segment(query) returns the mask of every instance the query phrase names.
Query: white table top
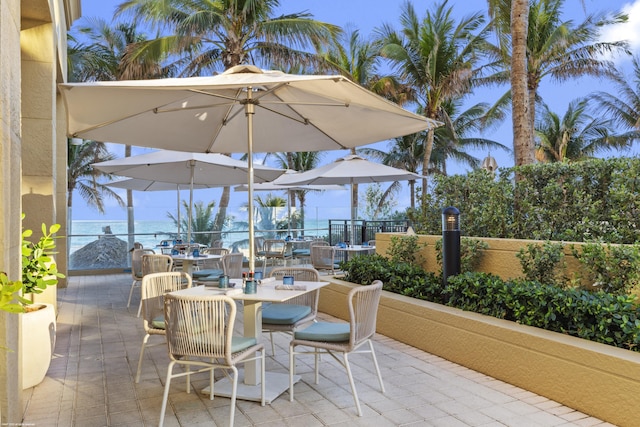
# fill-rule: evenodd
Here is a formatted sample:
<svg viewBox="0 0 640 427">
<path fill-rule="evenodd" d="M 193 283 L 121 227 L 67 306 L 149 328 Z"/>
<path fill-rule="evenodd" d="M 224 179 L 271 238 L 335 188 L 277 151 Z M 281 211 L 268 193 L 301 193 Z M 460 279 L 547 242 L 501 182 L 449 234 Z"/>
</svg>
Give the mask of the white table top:
<svg viewBox="0 0 640 427">
<path fill-rule="evenodd" d="M 275 289 L 275 285 L 282 285 L 281 279 L 268 283 L 256 286 L 257 290 L 256 294 L 249 294 L 232 292 L 228 293 L 231 298 L 236 300 L 251 301 L 274 302 L 283 302 L 287 300 L 318 289 L 329 284 L 329 282 L 324 282 L 296 281 L 294 285 L 302 285 L 306 287 L 306 290 L 281 290 Z M 236 284 L 234 288 L 222 289 L 217 287 L 203 286 L 198 286 L 173 292 L 171 294 L 186 295 L 222 295 L 227 294 L 227 291 L 241 289 L 241 279 L 231 279 L 231 282 Z"/>
<path fill-rule="evenodd" d="M 182 260 L 195 261 L 211 259 L 221 259 L 223 255 L 215 254 L 201 254 L 197 257 L 192 256 L 194 255 L 188 254 L 179 254 L 175 255 L 171 255 L 174 260 Z"/>
<path fill-rule="evenodd" d="M 343 247 L 334 246 L 336 251 L 361 252 L 359 251 L 373 251 L 375 250 L 375 246 L 374 246 L 353 245 L 347 247 L 341 248 Z"/>
</svg>

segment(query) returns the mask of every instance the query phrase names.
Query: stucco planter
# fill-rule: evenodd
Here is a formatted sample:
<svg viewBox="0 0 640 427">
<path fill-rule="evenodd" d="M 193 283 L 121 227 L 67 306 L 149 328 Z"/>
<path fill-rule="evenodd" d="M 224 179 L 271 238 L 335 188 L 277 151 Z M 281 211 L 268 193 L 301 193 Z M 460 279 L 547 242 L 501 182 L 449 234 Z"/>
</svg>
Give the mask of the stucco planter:
<svg viewBox="0 0 640 427">
<path fill-rule="evenodd" d="M 42 382 L 49 368 L 55 344 L 56 328 L 55 307 L 51 304 L 45 304 L 39 303 L 34 306 L 43 306 L 45 307 L 34 311 L 30 311 L 20 314 L 21 322 L 21 329 L 22 333 L 20 354 L 22 359 L 22 379 L 23 389 L 28 389 Z"/>
<path fill-rule="evenodd" d="M 640 417 L 640 405 L 636 404 L 640 391 L 640 354 L 610 346 L 449 307 L 383 291 L 378 314 L 377 331 L 384 335 L 477 371 L 538 394 L 590 415 L 620 426 L 636 426 Z M 329 279 L 331 284 L 321 289 L 319 311 L 347 320 L 346 295 L 353 286 L 360 286 L 334 277 Z"/>
</svg>

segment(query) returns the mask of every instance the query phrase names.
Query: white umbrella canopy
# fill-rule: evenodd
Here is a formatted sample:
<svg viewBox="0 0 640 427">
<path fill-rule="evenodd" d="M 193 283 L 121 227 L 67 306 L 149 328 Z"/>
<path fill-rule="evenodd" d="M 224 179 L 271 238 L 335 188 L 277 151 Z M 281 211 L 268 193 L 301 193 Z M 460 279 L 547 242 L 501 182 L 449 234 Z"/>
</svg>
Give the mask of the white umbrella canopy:
<svg viewBox="0 0 640 427">
<path fill-rule="evenodd" d="M 376 183 L 385 182 L 418 180 L 423 178 L 422 175 L 404 170 L 369 161 L 357 155 L 349 155 L 324 166 L 294 175 L 282 175 L 279 180 L 282 184 L 295 185 L 322 185 Z M 355 221 L 357 217 L 356 205 L 353 199 L 353 192 L 351 192 L 351 224 L 352 240 L 355 236 Z"/>
<path fill-rule="evenodd" d="M 67 134 L 71 137 L 193 152 L 249 153 L 248 202 L 250 214 L 253 208 L 253 179 L 252 156 L 253 152 L 310 151 L 346 149 L 418 132 L 437 126 L 437 122 L 412 113 L 374 94 L 342 76 L 293 75 L 275 71 L 265 71 L 253 66 L 244 65 L 232 68 L 217 76 L 168 79 L 75 83 L 60 84 L 59 88 L 67 110 Z M 249 215 L 249 268 L 254 268 L 253 221 Z"/>
<path fill-rule="evenodd" d="M 212 187 L 218 187 L 243 183 L 247 182 L 247 176 L 249 169 L 248 163 L 218 153 L 194 153 L 166 150 L 161 150 L 154 152 L 92 164 L 93 167 L 104 172 L 154 182 L 156 186 L 165 185 L 169 183 L 185 185 L 190 189 L 190 194 L 187 243 L 191 241 L 191 226 L 193 199 L 193 189 L 202 185 Z M 254 179 L 259 182 L 272 181 L 281 175 L 286 170 L 260 166 L 254 168 Z"/>
<path fill-rule="evenodd" d="M 134 178 L 129 178 L 107 183 L 106 185 L 111 187 L 123 189 L 128 189 L 136 191 L 167 191 L 176 190 L 177 198 L 177 218 L 178 226 L 177 237 L 181 238 L 180 200 L 180 190 L 190 189 L 190 184 L 180 184 Z M 194 184 L 192 190 L 218 187 L 214 185 L 198 184 Z"/>
</svg>

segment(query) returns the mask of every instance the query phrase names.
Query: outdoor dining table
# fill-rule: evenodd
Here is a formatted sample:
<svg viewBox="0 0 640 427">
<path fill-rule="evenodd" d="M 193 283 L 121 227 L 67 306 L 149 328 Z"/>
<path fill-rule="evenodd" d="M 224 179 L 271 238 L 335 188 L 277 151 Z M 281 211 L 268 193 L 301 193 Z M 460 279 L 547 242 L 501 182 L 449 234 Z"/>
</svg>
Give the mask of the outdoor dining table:
<svg viewBox="0 0 640 427">
<path fill-rule="evenodd" d="M 309 292 L 313 292 L 330 283 L 321 281 L 296 281 L 292 289 L 277 289 L 278 285 L 283 285 L 282 280 L 277 280 L 258 285 L 255 294 L 246 294 L 242 292 L 242 279 L 230 279 L 235 287 L 228 289 L 206 286 L 198 286 L 173 292 L 172 294 L 204 296 L 210 295 L 225 294 L 236 300 L 242 301 L 244 306 L 244 336 L 256 338 L 259 343 L 262 333 L 262 322 L 261 311 L 263 302 L 281 303 Z M 261 397 L 260 376 L 260 365 L 259 360 L 245 362 L 244 370 L 239 370 L 239 378 L 236 396 L 239 399 L 254 401 L 260 401 Z M 289 373 L 265 372 L 265 402 L 270 403 L 289 388 Z M 231 381 L 226 377 L 215 383 L 215 396 L 231 397 Z M 300 376 L 294 375 L 294 383 L 300 380 Z M 208 387 L 203 389 L 203 393 L 209 393 Z"/>
<path fill-rule="evenodd" d="M 191 253 L 187 254 L 172 254 L 171 256 L 175 263 L 177 261 L 181 261 L 183 265 L 183 270 L 187 273 L 192 276 L 194 270 L 194 266 L 200 262 L 206 260 L 213 259 L 218 260 L 222 258 L 222 255 L 216 254 L 201 254 L 195 258 Z"/>
</svg>

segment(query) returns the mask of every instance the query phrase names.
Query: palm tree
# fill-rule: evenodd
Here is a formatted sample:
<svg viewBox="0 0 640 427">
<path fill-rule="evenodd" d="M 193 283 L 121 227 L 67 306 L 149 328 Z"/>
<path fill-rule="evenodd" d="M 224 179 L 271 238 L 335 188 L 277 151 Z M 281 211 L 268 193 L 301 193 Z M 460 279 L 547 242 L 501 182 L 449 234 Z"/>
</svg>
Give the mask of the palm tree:
<svg viewBox="0 0 640 427">
<path fill-rule="evenodd" d="M 273 16 L 279 5 L 279 0 L 214 0 L 206 2 L 190 0 L 130 0 L 120 4 L 118 14 L 130 13 L 162 32 L 163 35 L 149 41 L 141 48 L 147 52 L 170 51 L 180 58 L 181 75 L 190 76 L 209 74 L 245 63 L 269 66 L 275 65 L 284 68 L 305 65 L 311 66 L 320 59 L 316 54 L 303 50 L 310 47 L 324 45 L 341 33 L 337 26 L 313 20 L 311 15 L 304 12 Z M 219 208 L 214 225 L 214 230 L 222 231 L 230 198 L 230 187 L 224 187 L 218 204 Z"/>
<path fill-rule="evenodd" d="M 493 20 L 494 27 L 498 36 L 504 64 L 509 64 L 511 89 L 513 137 L 515 164 L 517 166 L 534 163 L 532 142 L 533 136 L 533 126 L 530 121 L 527 111 L 530 102 L 527 87 L 527 59 L 529 8 L 529 0 L 488 0 L 489 6 L 489 13 Z M 510 48 L 511 55 L 507 54 Z"/>
<path fill-rule="evenodd" d="M 195 243 L 198 243 L 208 245 L 211 241 L 210 236 L 204 233 L 211 230 L 213 225 L 213 210 L 215 206 L 215 202 L 211 201 L 205 205 L 203 201 L 194 202 L 191 219 L 189 216 L 189 206 L 186 201 L 182 200 L 182 208 L 184 209 L 184 213 L 181 217 L 181 228 L 185 230 L 189 229 L 189 219 L 191 223 L 192 239 Z M 167 217 L 171 219 L 177 227 L 178 225 L 178 219 L 171 212 L 167 212 Z"/>
<path fill-rule="evenodd" d="M 73 194 L 74 190 L 78 190 L 78 194 L 84 199 L 87 205 L 93 207 L 104 215 L 105 210 L 104 201 L 106 197 L 110 197 L 117 201 L 120 206 L 125 206 L 123 200 L 111 188 L 100 182 L 104 180 L 111 181 L 111 175 L 93 168 L 91 164 L 114 159 L 114 156 L 109 152 L 105 143 L 87 140 L 78 145 L 68 143 L 67 176 L 67 200 L 68 218 L 72 218 Z M 72 235 L 71 226 L 71 221 L 69 221 L 68 233 Z"/>
<path fill-rule="evenodd" d="M 585 160 L 591 158 L 599 151 L 628 147 L 629 143 L 629 137 L 612 135 L 612 120 L 591 117 L 587 112 L 588 104 L 586 99 L 579 99 L 571 102 L 566 112 L 562 118 L 553 112 L 544 104 L 541 109 L 542 114 L 536 126 L 537 143 L 536 150 L 536 158 L 543 162 L 561 162 Z"/>
<path fill-rule="evenodd" d="M 504 61 L 503 66 L 511 69 L 512 91 L 523 87 L 523 81 L 512 74 L 519 72 L 520 58 L 514 58 L 515 54 L 522 55 L 522 39 L 515 40 L 515 32 L 511 37 L 503 31 L 509 26 L 513 32 L 516 25 L 520 36 L 520 30 L 526 30 L 526 85 L 529 96 L 513 92 L 512 97 L 514 105 L 514 150 L 516 157 L 516 165 L 533 163 L 533 132 L 529 130 L 529 140 L 520 139 L 520 133 L 532 128 L 535 121 L 535 102 L 539 99 L 538 88 L 543 78 L 549 77 L 560 83 L 581 76 L 610 77 L 615 76 L 616 70 L 614 62 L 602 58 L 609 57 L 613 54 L 628 53 L 628 45 L 625 41 L 607 42 L 598 41 L 600 30 L 605 26 L 626 22 L 627 16 L 623 14 L 615 14 L 611 17 L 602 14 L 590 15 L 581 24 L 576 25 L 571 21 L 562 21 L 561 16 L 564 0 L 541 0 L 532 2 L 530 6 L 516 5 L 517 0 L 508 7 L 504 0 L 498 0 L 499 7 L 489 9 L 494 13 L 494 23 L 501 37 Z M 518 20 L 511 22 L 512 8 L 517 6 L 521 12 L 528 12 L 528 25 L 522 26 L 520 22 L 523 16 L 518 15 Z M 518 116 L 523 108 L 528 110 L 528 126 L 523 123 L 524 118 Z M 516 109 L 516 104 L 527 100 L 528 104 Z"/>
<path fill-rule="evenodd" d="M 488 117 L 495 112 L 490 109 L 487 103 L 479 103 L 458 114 L 461 100 L 455 100 L 442 106 L 448 112 L 448 116 L 452 118 L 451 126 L 440 127 L 435 130 L 434 143 L 430 164 L 430 171 L 439 173 L 443 175 L 447 175 L 446 161 L 450 158 L 454 159 L 458 162 L 465 164 L 475 169 L 480 166 L 480 160 L 468 154 L 470 148 L 480 148 L 490 150 L 501 150 L 510 151 L 510 149 L 497 141 L 476 136 L 483 128 L 490 126 L 495 122 L 501 120 L 501 115 Z"/>
<path fill-rule="evenodd" d="M 323 152 L 299 152 L 275 153 L 278 163 L 278 167 L 302 172 L 317 168 L 323 156 Z M 306 195 L 311 190 L 290 190 L 289 192 L 291 195 L 290 199 L 292 208 L 296 208 L 296 197 L 300 204 L 300 213 L 299 217 L 293 219 L 299 219 L 300 223 L 294 223 L 294 228 L 298 228 L 305 229 L 305 215 L 304 210 L 306 202 Z"/>
<path fill-rule="evenodd" d="M 381 150 L 370 147 L 362 147 L 359 152 L 386 165 L 417 173 L 421 169 L 423 158 L 423 154 L 425 146 L 424 142 L 427 137 L 427 131 L 408 135 L 401 137 L 395 138 L 393 143 L 385 150 Z M 399 182 L 392 182 L 384 192 L 379 203 L 385 202 L 386 198 L 392 196 L 399 188 Z M 415 190 L 415 180 L 409 181 L 410 197 L 410 207 L 415 210 L 416 191 Z"/>
<path fill-rule="evenodd" d="M 629 79 L 622 75 L 618 75 L 614 76 L 614 81 L 618 89 L 619 97 L 606 92 L 596 92 L 590 97 L 597 103 L 599 111 L 603 112 L 607 115 L 619 126 L 628 131 L 621 135 L 636 140 L 640 139 L 640 57 L 634 57 L 632 61 L 633 67 L 632 74 L 632 78 Z"/>
<path fill-rule="evenodd" d="M 462 96 L 469 91 L 480 60 L 487 47 L 488 28 L 482 28 L 485 19 L 481 13 L 474 13 L 456 22 L 452 17 L 452 9 L 445 1 L 435 5 L 435 11 L 427 11 L 423 20 L 419 19 L 411 3 L 406 1 L 403 5 L 400 20 L 402 27 L 399 33 L 386 23 L 378 32 L 382 45 L 382 55 L 389 59 L 394 70 L 404 82 L 412 87 L 418 104 L 424 106 L 424 115 L 429 118 L 439 120 L 447 124 L 452 123 L 442 106 L 448 100 Z M 427 176 L 434 139 L 434 131 L 432 128 L 427 134 L 422 164 L 424 177 Z M 426 177 L 423 181 L 423 193 L 427 188 Z"/>
</svg>

